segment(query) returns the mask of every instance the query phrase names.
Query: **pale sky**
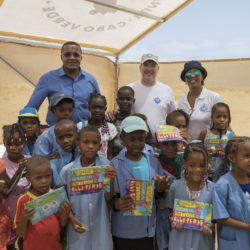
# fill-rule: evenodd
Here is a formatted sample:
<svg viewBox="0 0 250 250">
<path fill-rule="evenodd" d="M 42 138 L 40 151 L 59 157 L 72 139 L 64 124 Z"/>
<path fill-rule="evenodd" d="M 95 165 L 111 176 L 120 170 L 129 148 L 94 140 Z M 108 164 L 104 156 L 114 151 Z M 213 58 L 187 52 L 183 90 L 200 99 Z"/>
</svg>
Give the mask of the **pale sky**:
<svg viewBox="0 0 250 250">
<path fill-rule="evenodd" d="M 158 55 L 160 61 L 184 61 L 194 59 L 200 60 L 205 59 L 217 59 L 240 58 L 250 57 L 250 0 L 196 0 L 186 8 L 156 30 L 128 50 L 120 56 L 120 61 L 140 61 L 141 54 L 150 52 Z"/>
</svg>

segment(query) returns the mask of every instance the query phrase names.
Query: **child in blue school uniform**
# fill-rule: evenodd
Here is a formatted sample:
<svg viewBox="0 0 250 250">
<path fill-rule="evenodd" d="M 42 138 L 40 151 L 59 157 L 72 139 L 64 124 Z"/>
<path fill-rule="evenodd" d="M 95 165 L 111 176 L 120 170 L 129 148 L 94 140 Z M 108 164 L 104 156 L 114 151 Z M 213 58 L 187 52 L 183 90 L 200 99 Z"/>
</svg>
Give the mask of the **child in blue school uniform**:
<svg viewBox="0 0 250 250">
<path fill-rule="evenodd" d="M 115 192 L 117 197 L 113 206 L 111 221 L 112 225 L 112 232 L 114 244 L 116 250 L 150 250 L 154 249 L 154 242 L 156 218 L 156 211 L 155 198 L 153 201 L 152 212 L 151 216 L 124 216 L 123 211 L 131 212 L 133 204 L 133 200 L 128 193 L 127 179 L 135 179 L 148 180 L 155 179 L 155 192 L 160 197 L 164 195 L 169 184 L 168 179 L 163 177 L 162 169 L 159 162 L 152 153 L 148 153 L 148 151 L 144 151 L 146 137 L 148 130 L 146 123 L 141 118 L 134 116 L 129 116 L 122 121 L 120 128 L 121 134 L 121 138 L 125 144 L 126 150 L 122 150 L 111 162 L 110 165 L 114 166 L 117 171 L 117 175 L 115 179 Z"/>
<path fill-rule="evenodd" d="M 68 197 L 71 203 L 72 213 L 70 216 L 70 222 L 67 228 L 67 233 L 68 249 L 71 250 L 97 250 L 95 249 L 109 250 L 113 249 L 111 230 L 107 204 L 113 197 L 114 185 L 113 181 L 116 174 L 116 171 L 114 167 L 108 166 L 105 173 L 105 176 L 110 178 L 110 192 L 103 192 L 88 194 L 82 194 Z M 99 157 L 97 153 L 101 146 L 101 137 L 97 128 L 93 126 L 86 126 L 80 130 L 77 140 L 77 147 L 81 150 L 81 155 L 72 162 L 62 168 L 59 178 L 57 186 L 67 185 L 68 194 L 70 194 L 70 174 L 72 169 L 77 169 L 92 166 L 109 165 L 109 161 L 105 158 Z"/>
<path fill-rule="evenodd" d="M 58 152 L 60 156 L 51 160 L 50 161 L 52 172 L 52 188 L 54 188 L 55 187 L 59 177 L 61 171 L 64 166 L 73 161 L 80 155 L 80 150 L 76 148 L 77 130 L 76 124 L 71 120 L 69 119 L 64 119 L 56 123 L 54 130 L 56 137 L 56 141 L 60 147 L 59 148 Z"/>
<path fill-rule="evenodd" d="M 182 147 L 184 139 L 181 137 L 179 129 L 173 126 L 166 125 L 162 126 L 156 127 L 155 131 L 157 143 L 157 146 L 160 151 L 160 155 L 157 157 L 160 162 L 163 170 L 164 175 L 169 175 L 169 173 L 173 175 L 176 179 L 180 179 L 183 167 L 183 153 L 178 153 L 178 148 Z M 167 250 L 168 248 L 169 237 L 169 233 L 171 229 L 171 223 L 169 219 L 169 209 L 168 209 L 157 204 L 158 205 L 157 214 L 157 219 L 156 236 L 158 248 L 160 250 Z"/>
<path fill-rule="evenodd" d="M 210 158 L 210 162 L 211 168 L 209 172 L 209 179 L 213 181 L 213 182 L 217 182 L 221 176 L 225 174 L 228 170 L 225 160 L 225 154 L 224 150 L 228 142 L 231 138 L 235 136 L 234 132 L 229 130 L 228 129 L 230 125 L 231 119 L 230 110 L 228 105 L 220 102 L 214 105 L 211 112 L 212 128 L 202 131 L 199 138 L 204 144 L 209 152 Z M 214 142 L 219 141 L 216 143 Z"/>
<path fill-rule="evenodd" d="M 203 202 L 207 203 L 212 204 L 212 196 L 213 188 L 214 184 L 207 179 L 208 161 L 209 161 L 208 156 L 206 149 L 202 143 L 189 143 L 185 149 L 184 154 L 184 161 L 183 161 L 185 172 L 185 178 L 175 181 L 171 186 L 167 196 L 166 207 L 172 210 L 174 206 L 174 200 L 178 199 L 196 202 Z M 172 231 L 170 232 L 169 243 L 169 250 L 214 250 L 214 239 L 212 235 L 211 224 L 210 226 L 206 225 L 200 231 L 188 229 L 183 228 L 183 225 L 179 223 L 172 223 Z"/>
<path fill-rule="evenodd" d="M 75 106 L 75 103 L 72 97 L 67 94 L 58 92 L 51 98 L 49 106 L 50 111 L 51 111 L 56 118 L 57 122 L 63 119 L 72 119 L 74 106 Z M 34 148 L 34 155 L 40 155 L 51 156 L 51 158 L 54 158 L 50 155 L 53 153 L 58 153 L 59 147 L 59 146 L 56 141 L 56 137 L 54 131 L 55 125 L 53 125 L 41 134 L 36 141 Z"/>
<path fill-rule="evenodd" d="M 229 165 L 232 165 L 232 171 L 221 177 L 214 187 L 213 200 L 213 218 L 220 225 L 219 230 L 219 235 L 218 250 L 224 250 L 228 249 L 237 250 L 250 250 L 250 137 L 233 137 L 227 144 L 225 151 L 225 157 Z"/>
</svg>

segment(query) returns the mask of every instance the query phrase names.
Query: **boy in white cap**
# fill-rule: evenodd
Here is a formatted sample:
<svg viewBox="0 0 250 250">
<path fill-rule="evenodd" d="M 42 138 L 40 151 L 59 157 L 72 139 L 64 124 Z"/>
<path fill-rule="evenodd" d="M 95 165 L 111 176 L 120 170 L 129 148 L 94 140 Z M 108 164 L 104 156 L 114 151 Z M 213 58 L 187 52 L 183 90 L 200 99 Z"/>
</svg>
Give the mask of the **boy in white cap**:
<svg viewBox="0 0 250 250">
<path fill-rule="evenodd" d="M 147 116 L 148 120 L 148 124 L 152 135 L 154 132 L 154 124 L 165 124 L 166 115 L 176 109 L 175 104 L 173 92 L 171 88 L 167 85 L 160 82 L 156 80 L 157 75 L 159 70 L 158 59 L 156 55 L 148 53 L 142 55 L 140 67 L 141 76 L 141 80 L 131 83 L 128 86 L 132 87 L 135 93 L 135 102 L 132 108 L 132 113 L 141 113 Z"/>
<path fill-rule="evenodd" d="M 112 231 L 115 249 L 118 250 L 128 249 L 133 250 L 150 250 L 154 249 L 154 243 L 156 216 L 156 210 L 155 199 L 153 199 L 152 212 L 151 216 L 124 216 L 123 211 L 131 212 L 134 201 L 128 194 L 128 186 L 127 179 L 151 180 L 154 176 L 155 184 L 154 196 L 160 197 L 164 195 L 168 186 L 168 178 L 162 178 L 163 174 L 161 166 L 158 160 L 151 153 L 143 152 L 145 145 L 145 141 L 148 130 L 146 123 L 141 118 L 134 116 L 129 116 L 123 120 L 120 127 L 121 133 L 121 138 L 125 144 L 126 150 L 121 151 L 120 154 L 111 161 L 110 165 L 115 167 L 117 171 L 117 175 L 115 179 L 115 186 L 116 200 L 115 200 L 112 212 Z"/>
</svg>

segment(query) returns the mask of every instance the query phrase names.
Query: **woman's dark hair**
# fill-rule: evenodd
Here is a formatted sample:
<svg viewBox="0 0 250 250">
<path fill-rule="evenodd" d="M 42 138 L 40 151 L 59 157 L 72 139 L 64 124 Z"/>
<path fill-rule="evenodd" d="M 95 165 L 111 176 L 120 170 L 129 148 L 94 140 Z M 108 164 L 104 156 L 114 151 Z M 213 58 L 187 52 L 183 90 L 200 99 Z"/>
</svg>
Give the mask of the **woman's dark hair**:
<svg viewBox="0 0 250 250">
<path fill-rule="evenodd" d="M 20 138 L 24 143 L 27 140 L 24 128 L 19 124 L 15 123 L 11 125 L 5 125 L 2 127 L 3 131 L 3 141 L 11 140 L 14 136 L 15 133 L 18 133 Z"/>
<path fill-rule="evenodd" d="M 189 121 L 189 117 L 187 113 L 184 111 L 180 109 L 178 109 L 168 114 L 166 118 L 166 124 L 169 125 L 173 125 L 173 120 L 180 116 L 183 116 L 184 117 L 186 122 L 186 126 L 188 126 Z"/>
<path fill-rule="evenodd" d="M 224 107 L 227 111 L 229 119 L 228 124 L 229 127 L 231 120 L 231 116 L 230 109 L 228 105 L 228 104 L 221 102 L 219 102 L 215 104 L 212 108 L 211 112 L 211 116 L 213 116 L 213 115 L 216 111 L 216 109 L 220 107 Z M 220 139 L 222 136 L 223 130 L 219 129 L 216 130 L 218 130 L 220 134 Z M 211 129 L 215 129 L 214 126 L 213 121 L 211 121 L 212 123 Z"/>
</svg>

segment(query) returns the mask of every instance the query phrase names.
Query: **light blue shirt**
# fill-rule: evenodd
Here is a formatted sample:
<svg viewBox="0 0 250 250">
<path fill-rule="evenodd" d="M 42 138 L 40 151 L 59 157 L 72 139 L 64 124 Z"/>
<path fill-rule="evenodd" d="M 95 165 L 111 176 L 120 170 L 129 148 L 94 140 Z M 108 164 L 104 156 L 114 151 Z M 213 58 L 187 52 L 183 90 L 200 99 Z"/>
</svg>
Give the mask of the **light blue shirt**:
<svg viewBox="0 0 250 250">
<path fill-rule="evenodd" d="M 127 159 L 134 173 L 135 177 L 135 179 L 145 180 L 149 180 L 149 168 L 147 160 L 144 155 L 141 160 L 137 161 L 132 161 Z"/>
<path fill-rule="evenodd" d="M 39 109 L 45 98 L 46 98 L 50 101 L 51 97 L 58 92 L 62 92 L 68 94 L 73 98 L 75 102 L 75 106 L 73 116 L 73 121 L 77 123 L 82 120 L 88 120 L 89 115 L 88 108 L 88 102 L 89 98 L 92 93 L 100 93 L 99 87 L 97 82 L 95 78 L 90 74 L 81 69 L 78 75 L 74 80 L 65 73 L 65 72 L 62 66 L 61 68 L 51 71 L 43 75 L 40 79 L 26 107 L 33 107 L 39 110 Z M 51 126 L 55 124 L 56 120 L 54 116 L 48 108 L 48 111 L 46 121 Z"/>
<path fill-rule="evenodd" d="M 56 139 L 55 133 L 54 131 L 55 125 L 45 130 L 37 139 L 34 148 L 33 155 L 41 155 L 48 156 L 54 152 L 59 152 L 59 150 L 60 146 L 57 144 Z"/>
<path fill-rule="evenodd" d="M 240 186 L 230 172 L 220 178 L 216 184 L 214 188 L 213 199 L 213 220 L 230 218 L 250 224 L 250 212 L 248 208 L 248 200 L 245 194 Z M 226 225 L 222 224 L 219 236 L 219 244 L 218 249 L 221 250 L 231 249 L 234 250 L 250 250 L 250 231 L 245 230 L 231 227 Z"/>
<path fill-rule="evenodd" d="M 59 178 L 60 173 L 63 167 L 73 161 L 80 156 L 80 151 L 79 149 L 75 149 L 74 154 L 74 160 L 73 158 L 73 154 L 70 152 L 68 152 L 64 151 L 60 146 L 59 148 L 59 152 L 60 156 L 61 157 L 50 160 L 51 167 L 52 171 L 52 188 L 55 188 Z"/>
<path fill-rule="evenodd" d="M 112 224 L 112 233 L 114 236 L 122 238 L 135 239 L 147 237 L 154 237 L 155 233 L 156 219 L 156 207 L 155 200 L 153 200 L 152 213 L 149 217 L 148 226 L 147 225 L 144 216 L 124 216 L 122 211 L 112 211 L 112 216 L 111 220 Z M 127 179 L 135 179 L 136 177 L 125 155 L 126 150 L 122 150 L 119 155 L 112 159 L 110 165 L 115 167 L 117 171 L 117 175 L 115 178 L 115 193 L 120 194 L 121 197 L 127 194 L 128 186 Z M 145 151 L 144 155 L 147 161 L 149 168 L 149 179 L 158 174 L 162 176 L 163 174 L 159 161 L 155 158 L 153 154 L 146 152 Z"/>
<path fill-rule="evenodd" d="M 200 231 L 196 230 L 192 230 L 183 228 L 181 232 L 177 231 L 178 230 L 172 228 L 169 237 L 169 245 L 168 249 L 171 250 L 210 250 L 214 250 L 214 246 L 215 244 L 213 236 L 207 235 L 203 235 Z M 174 203 L 174 199 L 179 199 L 184 200 L 191 201 L 186 191 L 185 179 L 184 178 L 176 180 L 171 186 L 167 196 L 166 205 L 167 208 L 173 209 Z M 215 184 L 209 181 L 204 185 L 203 189 L 200 194 L 200 196 L 194 201 L 199 202 L 203 202 L 211 204 L 212 202 L 212 196 L 214 185 Z M 226 248 L 222 250 L 226 250 Z M 232 249 L 234 248 L 229 248 Z"/>
<path fill-rule="evenodd" d="M 72 211 L 75 217 L 83 223 L 88 229 L 85 233 L 81 234 L 74 231 L 70 222 L 68 225 L 67 230 L 68 250 L 112 250 L 113 248 L 111 230 L 107 206 L 103 191 L 98 193 L 88 194 L 72 196 L 68 196 L 72 206 Z M 60 174 L 59 180 L 57 184 L 59 186 L 63 185 L 67 185 L 68 194 L 70 191 L 70 171 L 73 169 L 82 168 L 80 160 L 80 155 L 76 160 L 63 167 Z M 108 165 L 110 163 L 105 158 L 101 158 L 97 156 L 94 166 L 104 165 Z"/>
</svg>

